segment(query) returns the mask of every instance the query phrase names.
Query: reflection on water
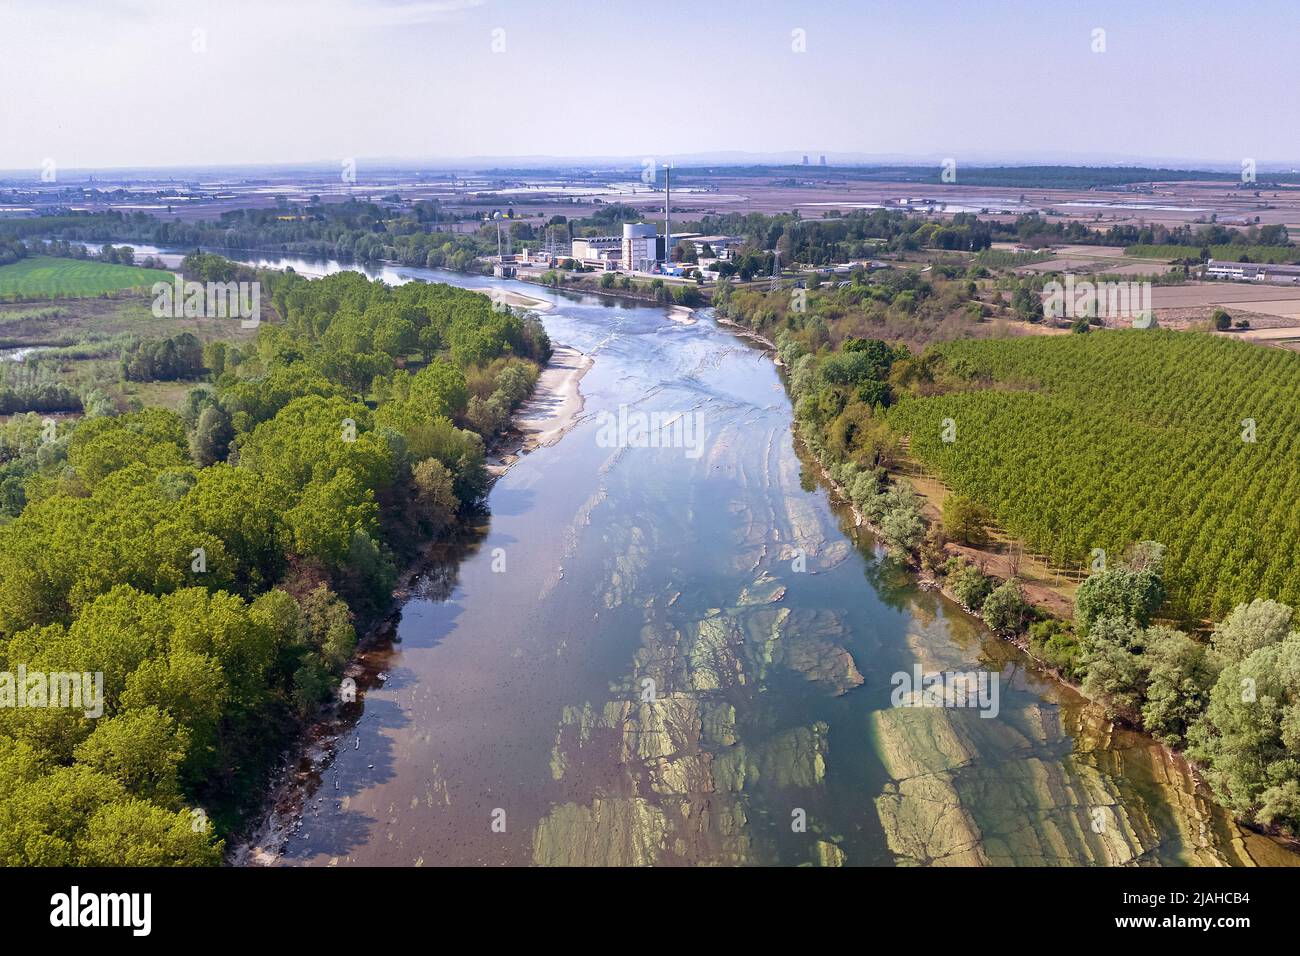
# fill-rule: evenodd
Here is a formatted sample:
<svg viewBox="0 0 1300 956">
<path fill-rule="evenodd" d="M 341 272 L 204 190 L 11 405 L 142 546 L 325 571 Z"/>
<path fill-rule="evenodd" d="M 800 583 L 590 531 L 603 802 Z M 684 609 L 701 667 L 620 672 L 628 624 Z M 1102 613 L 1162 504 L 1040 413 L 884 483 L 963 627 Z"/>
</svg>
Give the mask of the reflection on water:
<svg viewBox="0 0 1300 956">
<path fill-rule="evenodd" d="M 1024 658 L 933 593 L 922 592 L 838 511 L 792 444 L 790 407 L 770 360 L 717 327 L 705 311 L 693 325 L 672 323 L 661 309 L 546 292 L 534 286 L 396 266 L 377 271 L 390 282 L 423 277 L 478 288 L 504 286 L 557 303 L 545 320 L 553 339 L 596 355 L 584 381 L 585 417 L 564 440 L 523 457 L 492 489 L 490 522 L 427 577 L 403 609 L 393 648 L 376 656 L 355 727 L 340 740 L 332 763 L 304 800 L 306 813 L 282 852 L 288 864 L 1074 864 L 1291 862 L 1291 855 L 1235 826 L 1193 783 L 1185 766 L 1145 738 L 1118 730 L 1091 704 L 1026 670 Z M 891 707 L 892 675 L 918 665 L 926 672 L 987 670 L 1000 681 L 998 714 L 984 718 L 976 708 Z M 673 448 L 610 448 L 597 441 L 598 415 L 625 405 L 633 411 L 703 414 L 706 450 L 698 458 Z"/>
</svg>

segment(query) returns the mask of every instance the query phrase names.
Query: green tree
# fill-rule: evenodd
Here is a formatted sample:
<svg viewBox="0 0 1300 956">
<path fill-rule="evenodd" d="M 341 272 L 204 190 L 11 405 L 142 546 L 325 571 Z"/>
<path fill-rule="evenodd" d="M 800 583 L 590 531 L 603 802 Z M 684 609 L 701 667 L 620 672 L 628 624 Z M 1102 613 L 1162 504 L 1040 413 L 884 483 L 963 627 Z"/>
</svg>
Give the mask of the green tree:
<svg viewBox="0 0 1300 956">
<path fill-rule="evenodd" d="M 1226 663 L 1240 663 L 1260 648 L 1283 641 L 1291 629 L 1294 613 L 1289 606 L 1272 600 L 1257 599 L 1245 604 L 1239 605 L 1221 622 L 1215 627 L 1212 639 L 1213 650 Z"/>
<path fill-rule="evenodd" d="M 988 525 L 992 522 L 992 517 L 987 508 L 970 498 L 950 493 L 945 499 L 942 508 L 942 520 L 945 531 L 949 537 L 970 546 L 981 547 L 988 542 Z"/>
<path fill-rule="evenodd" d="M 143 800 L 127 800 L 102 806 L 90 819 L 84 834 L 78 842 L 78 865 L 149 867 L 172 866 L 217 866 L 221 861 L 222 842 L 214 842 L 208 828 L 201 825 L 202 818 L 186 811 L 172 812 Z"/>
<path fill-rule="evenodd" d="M 1102 701 L 1110 712 L 1137 713 L 1145 696 L 1146 676 L 1140 658 L 1144 640 L 1142 630 L 1131 619 L 1103 616 L 1093 619 L 1085 641 L 1085 659 L 1086 675 L 1082 686 L 1086 695 Z"/>
<path fill-rule="evenodd" d="M 1203 713 L 1209 702 L 1209 693 L 1219 675 L 1207 647 L 1176 630 L 1161 625 L 1145 629 L 1143 637 L 1144 648 L 1141 665 L 1147 671 L 1145 697 L 1141 710 L 1144 727 L 1154 735 L 1172 745 L 1182 744 L 1190 725 Z"/>
<path fill-rule="evenodd" d="M 1149 568 L 1138 571 L 1125 566 L 1111 568 L 1092 574 L 1080 584 L 1075 596 L 1075 617 L 1080 633 L 1086 635 L 1095 621 L 1104 617 L 1145 626 L 1164 601 L 1165 591 L 1159 573 Z"/>
<path fill-rule="evenodd" d="M 459 502 L 455 495 L 453 475 L 449 469 L 435 459 L 427 458 L 417 464 L 412 471 L 412 479 L 423 517 L 432 533 L 438 534 L 451 522 L 459 508 Z"/>
<path fill-rule="evenodd" d="M 957 601 L 966 607 L 976 611 L 981 609 L 994 587 L 992 579 L 981 573 L 975 566 L 964 563 L 949 576 L 949 585 Z"/>
<path fill-rule="evenodd" d="M 189 750 L 189 734 L 169 715 L 153 706 L 137 710 L 127 711 L 99 721 L 90 736 L 78 746 L 75 755 L 78 761 L 116 779 L 131 793 L 160 805 L 175 808 L 180 796 L 178 771 Z"/>
</svg>

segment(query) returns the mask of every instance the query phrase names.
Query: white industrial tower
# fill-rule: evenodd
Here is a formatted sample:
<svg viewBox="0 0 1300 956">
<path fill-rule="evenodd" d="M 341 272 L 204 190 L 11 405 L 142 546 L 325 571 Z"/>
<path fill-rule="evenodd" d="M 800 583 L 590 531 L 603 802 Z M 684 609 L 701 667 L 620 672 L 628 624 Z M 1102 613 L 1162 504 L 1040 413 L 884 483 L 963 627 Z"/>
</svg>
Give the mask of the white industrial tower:
<svg viewBox="0 0 1300 956">
<path fill-rule="evenodd" d="M 670 206 L 671 188 L 670 184 L 671 164 L 664 164 L 665 174 L 665 239 L 664 260 L 666 269 L 671 263 L 672 257 L 670 218 Z"/>
</svg>

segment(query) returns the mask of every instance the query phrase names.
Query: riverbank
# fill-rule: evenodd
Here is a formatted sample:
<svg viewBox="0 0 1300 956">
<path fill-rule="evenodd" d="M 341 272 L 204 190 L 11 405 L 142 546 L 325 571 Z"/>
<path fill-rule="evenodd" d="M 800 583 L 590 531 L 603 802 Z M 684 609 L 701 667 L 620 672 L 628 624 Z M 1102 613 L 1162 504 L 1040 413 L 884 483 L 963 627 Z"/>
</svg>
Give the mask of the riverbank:
<svg viewBox="0 0 1300 956">
<path fill-rule="evenodd" d="M 523 440 L 510 451 L 502 454 L 488 466 L 495 479 L 500 476 L 523 454 L 558 443 L 576 425 L 586 404 L 579 386 L 582 379 L 594 364 L 594 356 L 564 345 L 554 345 L 550 361 L 540 375 L 531 396 L 517 410 L 514 417 L 514 429 Z"/>
<path fill-rule="evenodd" d="M 528 276 L 517 276 L 516 281 L 537 285 L 557 291 L 565 291 L 577 294 L 589 294 L 642 304 L 661 307 L 669 310 L 670 315 L 693 316 L 696 308 L 678 303 L 660 301 L 653 295 L 639 293 L 627 290 L 601 288 L 594 284 L 589 285 L 582 282 L 562 284 L 557 287 L 541 282 L 539 278 Z"/>
<path fill-rule="evenodd" d="M 553 303 L 542 299 L 516 292 L 502 289 L 494 289 L 491 294 L 492 301 L 503 303 L 512 307 L 543 313 L 553 311 L 555 307 Z"/>
<path fill-rule="evenodd" d="M 1105 716 L 1108 725 L 1140 737 L 1146 746 L 1162 754 L 1168 764 L 1177 765 L 1194 786 L 1197 796 L 1215 804 L 1242 830 L 1265 839 L 1284 853 L 1293 854 L 1300 850 L 1300 841 L 1278 829 L 1236 815 L 1213 793 L 1206 776 L 1209 768 L 1192 759 L 1183 748 L 1160 740 L 1146 729 L 1141 714 L 1128 710 L 1118 711 L 1105 700 L 1088 693 L 1074 676 L 1035 653 L 1037 646 L 1029 630 L 1030 621 L 1073 621 L 1074 607 L 1071 598 L 1041 579 L 1028 588 L 1021 570 L 1025 562 L 1022 545 L 1010 538 L 1006 555 L 989 548 L 974 548 L 937 538 L 937 545 L 928 533 L 924 542 L 911 545 L 902 554 L 910 573 L 922 589 L 938 592 L 991 635 L 1017 649 L 1030 671 L 1065 688 Z M 981 611 L 964 603 L 950 585 L 944 562 L 954 557 L 963 559 L 988 580 L 990 589 L 1011 582 L 1017 583 L 1023 607 L 1028 611 L 1018 628 L 991 626 Z M 816 449 L 821 447 L 816 435 L 803 436 L 796 427 L 794 437 L 839 504 L 848 510 L 856 527 L 867 527 L 879 541 L 887 539 L 883 529 L 862 512 L 837 476 L 841 465 L 827 465 Z M 895 466 L 882 469 L 888 483 L 913 488 L 922 506 L 917 510 L 924 529 L 943 527 L 940 509 L 946 490 L 941 482 L 928 475 L 924 478 L 933 486 L 924 492 L 917 487 L 917 477 Z M 747 338 L 762 340 L 762 336 L 742 327 L 735 331 Z M 719 318 L 719 324 L 735 328 L 735 324 Z M 1287 856 L 1290 866 L 1300 861 Z"/>
<path fill-rule="evenodd" d="M 258 824 L 243 835 L 232 835 L 224 862 L 237 866 L 271 866 L 278 861 L 286 843 L 300 827 L 310 793 L 328 793 L 328 769 L 363 716 L 365 693 L 388 682 L 387 671 L 401 610 L 415 592 L 418 579 L 436 565 L 453 563 L 469 539 L 477 539 L 481 520 L 470 516 L 443 538 L 432 543 L 399 577 L 388 611 L 367 627 L 342 678 L 351 682 L 351 693 L 341 692 L 323 708 L 304 732 L 284 764 L 272 776 L 271 788 Z M 554 344 L 550 361 L 539 375 L 532 394 L 514 411 L 512 431 L 500 441 L 504 449 L 489 456 L 488 470 L 493 483 L 510 468 L 522 454 L 557 443 L 577 424 L 585 403 L 578 383 L 594 364 L 594 357 L 562 344 Z M 529 297 L 516 293 L 505 293 L 526 309 Z M 317 795 L 316 805 L 328 798 Z M 340 789 L 336 775 L 332 787 Z M 354 736 L 354 747 L 359 746 L 359 737 Z"/>
<path fill-rule="evenodd" d="M 775 343 L 766 337 L 734 321 L 717 315 L 716 322 L 740 336 L 762 344 L 767 349 L 771 351 L 774 364 L 779 368 L 785 368 L 785 363 L 780 359 L 779 351 Z"/>
</svg>

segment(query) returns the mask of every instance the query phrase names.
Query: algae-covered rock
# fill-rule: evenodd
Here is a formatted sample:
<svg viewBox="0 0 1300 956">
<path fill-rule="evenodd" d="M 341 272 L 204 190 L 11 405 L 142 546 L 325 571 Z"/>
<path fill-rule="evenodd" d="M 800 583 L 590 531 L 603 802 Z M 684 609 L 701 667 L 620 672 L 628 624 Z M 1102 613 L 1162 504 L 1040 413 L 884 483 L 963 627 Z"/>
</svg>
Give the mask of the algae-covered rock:
<svg viewBox="0 0 1300 956">
<path fill-rule="evenodd" d="M 746 683 L 745 674 L 735 652 L 742 642 L 742 637 L 739 627 L 734 619 L 719 614 L 697 622 L 697 633 L 689 654 L 689 667 L 691 687 L 698 691 L 708 691 Z"/>
<path fill-rule="evenodd" d="M 833 696 L 839 696 L 863 683 L 864 679 L 848 649 L 827 642 L 811 641 L 794 643 L 786 649 L 785 663 L 792 669 L 804 675 L 806 679 L 825 686 Z"/>
<path fill-rule="evenodd" d="M 898 781 L 925 774 L 954 769 L 968 764 L 977 754 L 977 744 L 970 738 L 966 722 L 953 719 L 953 711 L 943 708 L 906 707 L 880 710 L 871 713 L 872 743 L 878 757 L 890 776 Z"/>
<path fill-rule="evenodd" d="M 825 686 L 836 697 L 862 684 L 864 680 L 851 654 L 843 645 L 849 634 L 840 615 L 828 610 L 791 610 L 783 608 L 775 613 L 768 611 L 751 614 L 747 624 L 750 637 L 747 655 L 761 675 L 766 673 L 767 665 L 778 664 L 800 673 L 808 680 Z"/>
<path fill-rule="evenodd" d="M 794 728 L 776 735 L 757 748 L 759 767 L 764 778 L 783 787 L 813 787 L 821 782 L 825 774 L 829 727 L 825 722 L 819 721 L 810 727 Z"/>
<path fill-rule="evenodd" d="M 533 837 L 533 860 L 540 866 L 643 866 L 653 864 L 667 845 L 668 822 L 665 813 L 646 799 L 634 797 L 617 799 L 596 799 L 590 808 L 571 803 L 557 806 L 539 822 Z"/>
<path fill-rule="evenodd" d="M 763 605 L 770 604 L 780 601 L 786 594 L 786 587 L 770 574 L 763 572 L 754 582 L 743 589 L 737 601 L 737 606 L 742 607 L 750 605 Z"/>
<path fill-rule="evenodd" d="M 1179 791 L 1195 792 L 1176 773 L 1160 779 L 1167 772 L 1145 747 L 1074 754 L 1053 752 L 1057 735 L 1037 701 L 1024 704 L 1025 713 L 1005 709 L 996 719 L 984 719 L 971 709 L 935 707 L 895 708 L 872 714 L 873 748 L 894 781 L 875 802 L 890 849 L 902 863 L 1021 865 L 1122 865 L 1169 860 L 1203 864 L 1223 862 L 1220 855 L 1210 852 L 1207 836 L 1158 818 L 1138 792 L 1150 793 L 1160 804 L 1176 798 Z M 1197 817 L 1178 813 L 1179 821 Z"/>
<path fill-rule="evenodd" d="M 655 792 L 662 794 L 697 794 L 713 792 L 712 755 L 706 751 L 669 759 L 661 757 L 651 765 L 651 785 Z"/>
<path fill-rule="evenodd" d="M 736 709 L 729 703 L 721 701 L 717 702 L 704 702 L 700 704 L 701 743 L 712 748 L 730 747 L 737 742 L 736 727 Z"/>
<path fill-rule="evenodd" d="M 828 725 L 820 721 L 809 727 L 792 728 L 749 746 L 740 744 L 717 756 L 714 762 L 714 778 L 719 790 L 740 791 L 760 780 L 769 785 L 786 788 L 809 788 L 820 784 L 825 774 L 826 764 Z"/>
<path fill-rule="evenodd" d="M 812 855 L 816 865 L 822 867 L 840 867 L 844 865 L 846 856 L 842 849 L 827 840 L 816 840 L 812 850 Z"/>
<path fill-rule="evenodd" d="M 988 862 L 982 852 L 980 831 L 964 806 L 946 774 L 935 774 L 910 779 L 887 785 L 875 803 L 888 846 L 899 865 L 982 865 Z"/>
</svg>

